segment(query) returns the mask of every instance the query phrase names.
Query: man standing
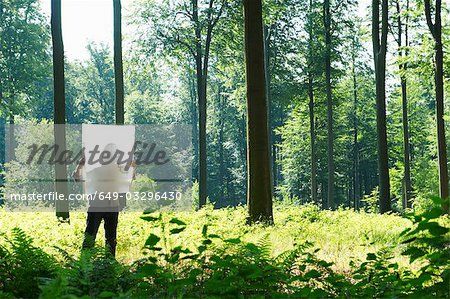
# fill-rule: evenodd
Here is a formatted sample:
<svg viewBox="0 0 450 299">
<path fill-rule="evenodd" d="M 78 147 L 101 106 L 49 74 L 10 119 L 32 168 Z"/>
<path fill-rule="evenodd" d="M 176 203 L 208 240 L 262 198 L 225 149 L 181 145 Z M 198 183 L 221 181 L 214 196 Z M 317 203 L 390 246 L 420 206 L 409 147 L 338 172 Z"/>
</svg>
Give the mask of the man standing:
<svg viewBox="0 0 450 299">
<path fill-rule="evenodd" d="M 86 226 L 82 248 L 86 249 L 94 247 L 96 236 L 102 220 L 104 221 L 105 239 L 105 247 L 110 254 L 115 257 L 117 241 L 117 231 L 119 212 L 125 207 L 126 197 L 126 192 L 130 189 L 132 179 L 135 177 L 136 163 L 133 159 L 131 172 L 127 169 L 115 158 L 117 151 L 117 145 L 110 143 L 104 148 L 103 152 L 106 156 L 113 157 L 106 163 L 102 162 L 100 166 L 84 174 L 86 159 L 81 159 L 78 164 L 72 176 L 78 182 L 84 182 L 85 195 L 88 194 L 89 204 Z"/>
</svg>

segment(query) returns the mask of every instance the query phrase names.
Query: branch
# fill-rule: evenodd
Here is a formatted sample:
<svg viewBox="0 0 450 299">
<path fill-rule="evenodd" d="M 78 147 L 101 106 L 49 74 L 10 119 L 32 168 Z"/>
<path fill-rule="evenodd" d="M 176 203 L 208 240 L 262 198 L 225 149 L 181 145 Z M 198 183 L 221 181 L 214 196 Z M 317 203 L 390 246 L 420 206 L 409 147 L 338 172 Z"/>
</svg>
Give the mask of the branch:
<svg viewBox="0 0 450 299">
<path fill-rule="evenodd" d="M 210 2 L 208 16 L 208 25 L 206 39 L 205 46 L 205 50 L 203 68 L 203 72 L 206 73 L 206 71 L 208 63 L 210 46 L 212 41 L 212 34 L 214 29 L 221 17 L 225 6 L 226 6 L 227 0 L 223 0 L 222 4 L 219 10 L 219 11 L 214 19 L 211 19 L 212 11 L 214 0 L 211 0 Z"/>
<path fill-rule="evenodd" d="M 433 38 L 436 38 L 436 28 L 434 24 L 432 23 L 431 12 L 431 7 L 430 0 L 424 0 L 425 8 L 425 14 L 428 27 L 433 36 Z"/>
<path fill-rule="evenodd" d="M 388 27 L 389 31 L 392 35 L 393 39 L 395 40 L 398 45 L 400 42 L 398 38 L 397 36 L 396 38 L 396 34 L 393 29 L 393 27 L 389 22 Z"/>
<path fill-rule="evenodd" d="M 190 20 L 192 21 L 193 19 L 192 13 L 191 15 L 189 12 L 185 11 L 179 11 L 175 13 L 177 14 L 175 15 L 180 15 L 185 16 Z"/>
<path fill-rule="evenodd" d="M 372 0 L 372 33 L 373 49 L 376 54 L 379 54 L 380 48 L 379 24 L 379 0 Z"/>
<path fill-rule="evenodd" d="M 345 1 L 341 1 L 343 0 L 339 1 L 338 0 L 338 5 L 333 9 L 331 9 L 331 12 L 332 14 L 337 13 L 340 7 Z"/>
<path fill-rule="evenodd" d="M 386 53 L 387 49 L 388 26 L 389 26 L 388 15 L 388 0 L 382 0 L 382 32 L 381 37 L 380 50 L 384 52 L 384 54 Z"/>
<path fill-rule="evenodd" d="M 214 28 L 220 19 L 222 15 L 224 9 L 227 4 L 227 0 L 223 0 L 223 1 L 218 13 L 213 21 L 211 27 L 212 25 L 212 29 L 214 29 Z"/>
<path fill-rule="evenodd" d="M 160 31 L 158 31 L 158 35 L 159 35 L 165 39 L 169 42 L 181 45 L 184 46 L 193 56 L 195 60 L 196 58 L 196 54 L 193 48 L 185 41 L 181 40 L 179 34 L 177 33 L 176 37 L 172 37 L 167 35 Z"/>
</svg>

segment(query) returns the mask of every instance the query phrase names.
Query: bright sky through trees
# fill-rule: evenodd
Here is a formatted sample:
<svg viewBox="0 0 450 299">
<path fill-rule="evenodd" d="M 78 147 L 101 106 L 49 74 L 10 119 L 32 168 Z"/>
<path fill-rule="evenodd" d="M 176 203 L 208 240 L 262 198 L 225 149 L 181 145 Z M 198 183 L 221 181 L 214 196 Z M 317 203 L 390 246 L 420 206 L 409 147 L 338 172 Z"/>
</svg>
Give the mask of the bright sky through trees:
<svg viewBox="0 0 450 299">
<path fill-rule="evenodd" d="M 111 0 L 62 0 L 62 18 L 63 34 L 65 49 L 65 53 L 69 60 L 77 59 L 82 60 L 87 59 L 89 55 L 86 47 L 89 41 L 100 43 L 105 43 L 112 47 L 113 35 L 113 8 Z M 359 7 L 359 16 L 367 16 L 367 8 L 370 3 L 370 0 L 361 0 Z M 122 5 L 124 20 L 129 13 L 129 9 L 134 0 L 122 0 Z M 41 0 L 42 8 L 46 15 L 50 16 L 51 0 Z M 127 26 L 124 26 L 124 33 L 126 34 Z"/>
<path fill-rule="evenodd" d="M 113 2 L 109 0 L 62 0 L 62 18 L 63 36 L 66 56 L 71 60 L 78 59 L 82 60 L 88 58 L 88 52 L 86 48 L 89 41 L 100 43 L 105 43 L 112 47 L 113 37 Z M 42 8 L 46 15 L 50 16 L 51 0 L 41 0 Z M 127 8 L 132 0 L 124 0 L 122 3 L 124 15 L 127 15 Z"/>
</svg>

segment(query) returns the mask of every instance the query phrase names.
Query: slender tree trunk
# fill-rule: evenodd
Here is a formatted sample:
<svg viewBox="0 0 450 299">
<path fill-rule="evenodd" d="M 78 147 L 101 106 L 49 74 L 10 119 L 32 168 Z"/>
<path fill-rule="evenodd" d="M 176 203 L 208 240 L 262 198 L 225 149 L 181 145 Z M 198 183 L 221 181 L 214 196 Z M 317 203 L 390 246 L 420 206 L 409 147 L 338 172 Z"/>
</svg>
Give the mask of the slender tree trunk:
<svg viewBox="0 0 450 299">
<path fill-rule="evenodd" d="M 441 198 L 448 199 L 449 195 L 449 181 L 447 160 L 446 143 L 444 117 L 444 97 L 443 74 L 443 54 L 442 35 L 441 12 L 441 7 L 442 5 L 441 0 L 436 0 L 435 11 L 435 19 L 433 25 L 431 14 L 431 9 L 430 0 L 425 0 L 425 12 L 428 26 L 432 34 L 435 41 L 435 81 L 436 103 L 436 112 L 438 147 L 439 177 L 439 194 Z M 449 207 L 447 203 L 442 207 L 447 214 L 449 213 Z"/>
<path fill-rule="evenodd" d="M 311 171 L 311 198 L 313 203 L 318 204 L 317 189 L 317 168 L 316 145 L 316 140 L 315 123 L 314 102 L 313 79 L 312 75 L 310 72 L 308 81 L 309 99 L 309 108 L 310 130 L 310 143 L 311 149 L 310 147 Z"/>
<path fill-rule="evenodd" d="M 376 82 L 376 96 L 377 118 L 378 164 L 380 208 L 380 212 L 385 213 L 391 211 L 390 190 L 388 158 L 387 132 L 386 125 L 386 97 L 385 93 L 386 59 L 387 44 L 388 24 L 388 0 L 381 0 L 382 11 L 381 34 L 380 39 L 380 0 L 372 0 L 372 34 L 374 55 Z"/>
<path fill-rule="evenodd" d="M 403 204 L 403 208 L 411 208 L 411 193 L 412 189 L 411 184 L 410 156 L 409 130 L 408 110 L 407 91 L 407 83 L 406 78 L 401 78 L 402 100 L 402 110 L 403 132 L 404 158 L 404 185 Z"/>
<path fill-rule="evenodd" d="M 123 72 L 122 49 L 122 33 L 121 0 L 113 0 L 114 22 L 114 61 L 115 83 L 115 120 L 117 125 L 124 125 L 124 85 Z"/>
<path fill-rule="evenodd" d="M 354 43 L 352 59 L 353 90 L 353 135 L 353 202 L 355 210 L 359 210 L 360 206 L 359 202 L 360 198 L 359 195 L 360 191 L 358 189 L 359 184 L 358 180 L 359 156 L 358 131 L 358 116 L 357 112 L 358 104 L 358 92 L 356 68 L 356 46 Z"/>
<path fill-rule="evenodd" d="M 327 108 L 327 145 L 328 163 L 327 161 L 328 169 L 328 177 L 327 200 L 327 208 L 334 209 L 335 203 L 334 169 L 334 143 L 333 120 L 333 101 L 332 97 L 331 74 L 331 46 L 332 48 L 331 25 L 330 0 L 324 0 L 323 9 L 323 14 L 325 34 L 325 68 L 326 86 Z"/>
<path fill-rule="evenodd" d="M 6 154 L 8 151 L 5 140 L 6 136 L 7 136 L 5 130 L 7 128 L 6 123 L 6 116 L 5 118 L 1 118 L 1 129 L 0 127 L 1 133 L 0 131 L 1 136 L 0 140 L 4 143 L 2 143 L 2 148 L 0 149 L 2 154 L 0 158 L 1 160 L 1 169 L 4 170 L 4 164 L 6 161 Z M 0 77 L 0 102 L 9 102 L 4 98 L 3 89 L 3 77 L 4 76 Z M 3 13 L 4 7 L 3 0 L 0 0 L 0 23 L 2 26 L 6 25 L 2 22 L 3 20 Z M 3 31 L 4 30 L 0 31 L 0 45 L 3 45 Z M 4 181 L 4 177 L 2 173 L 1 175 L 1 186 L 3 186 Z M 7 143 L 11 144 L 11 140 Z M 9 135 L 11 136 L 11 131 Z"/>
<path fill-rule="evenodd" d="M 219 136 L 218 140 L 219 152 L 219 173 L 218 171 L 219 176 L 218 180 L 221 186 L 220 191 L 220 200 L 225 203 L 225 186 L 228 184 L 224 181 L 225 177 L 225 163 L 224 158 L 225 160 L 224 149 L 224 123 L 225 119 L 224 116 L 224 112 L 225 106 L 224 108 L 223 100 L 221 94 L 221 87 L 219 82 L 217 98 L 218 103 L 219 125 L 218 123 L 219 129 Z"/>
<path fill-rule="evenodd" d="M 449 195 L 449 182 L 446 145 L 446 141 L 444 119 L 444 98 L 443 67 L 443 52 L 442 37 L 441 14 L 441 0 L 437 0 L 436 3 L 436 38 L 435 55 L 436 71 L 435 75 L 436 93 L 437 126 L 438 135 L 439 161 L 440 192 L 441 198 L 448 199 Z M 447 204 L 445 208 L 447 213 L 449 212 Z"/>
<path fill-rule="evenodd" d="M 195 80 L 193 77 L 190 67 L 188 67 L 188 75 L 189 89 L 191 101 L 190 109 L 191 111 L 192 135 L 194 155 L 193 168 L 192 172 L 194 180 L 198 182 L 198 160 L 199 154 L 198 139 L 199 141 L 198 134 L 198 117 L 197 100 L 195 84 Z"/>
<path fill-rule="evenodd" d="M 246 68 L 247 94 L 247 134 L 248 152 L 247 156 L 248 162 L 248 196 L 249 222 L 262 221 L 272 223 L 273 219 L 270 169 L 268 119 L 267 102 L 267 90 L 265 74 L 264 43 L 263 31 L 262 8 L 261 0 L 244 0 L 245 30 L 245 46 Z"/>
<path fill-rule="evenodd" d="M 199 206 L 201 207 L 205 205 L 207 200 L 207 156 L 206 151 L 207 147 L 206 142 L 206 118 L 207 114 L 206 95 L 206 88 L 205 83 L 203 77 L 200 72 L 200 75 L 197 75 L 198 102 L 199 116 Z"/>
<path fill-rule="evenodd" d="M 267 94 L 268 112 L 269 114 L 268 127 L 270 135 L 270 142 L 271 154 L 270 158 L 271 168 L 272 194 L 275 194 L 275 186 L 277 186 L 277 166 L 276 155 L 277 151 L 276 146 L 275 133 L 273 129 L 274 125 L 273 123 L 275 118 L 274 115 L 275 113 L 272 101 L 271 90 L 271 83 L 270 60 L 270 45 L 269 28 L 265 24 L 264 29 L 264 38 L 265 68 L 266 78 Z"/>
<path fill-rule="evenodd" d="M 317 188 L 317 168 L 316 145 L 316 141 L 314 104 L 314 92 L 313 57 L 313 21 L 313 0 L 309 0 L 309 4 L 308 27 L 308 85 L 309 107 L 310 133 L 310 149 L 311 171 L 311 201 L 318 205 Z"/>
<path fill-rule="evenodd" d="M 247 123 L 246 114 L 242 113 L 240 118 L 239 125 L 239 131 L 241 138 L 239 138 L 240 158 L 240 162 L 241 164 L 247 166 L 243 168 L 244 175 L 247 179 L 248 177 L 248 161 L 247 154 L 248 150 L 247 145 L 247 141 L 245 137 L 243 137 L 247 135 Z M 239 192 L 240 190 L 239 196 L 246 195 L 248 194 L 248 184 L 244 184 L 244 185 L 238 188 Z M 238 198 L 236 202 L 238 204 L 242 202 Z M 242 191 L 239 189 L 243 189 Z"/>
<path fill-rule="evenodd" d="M 403 134 L 404 163 L 404 178 L 403 185 L 402 208 L 405 209 L 411 207 L 411 186 L 410 163 L 410 154 L 409 131 L 408 111 L 407 90 L 407 80 L 406 75 L 402 73 L 407 70 L 407 64 L 403 62 L 399 62 L 399 67 L 401 83 L 402 101 L 402 112 Z M 400 2 L 396 1 L 398 35 L 397 38 L 398 50 L 398 54 L 401 60 L 408 55 L 407 49 L 403 50 L 403 26 L 405 27 L 405 46 L 409 47 L 408 36 L 408 17 L 406 17 L 406 24 L 403 25 L 401 16 Z M 409 9 L 409 1 L 407 1 L 407 14 Z"/>
<path fill-rule="evenodd" d="M 14 126 L 15 122 L 14 105 L 14 95 L 9 95 L 8 104 L 9 125 L 8 134 L 9 135 L 8 139 L 8 148 L 9 160 L 15 160 L 16 156 L 15 155 L 16 146 L 15 131 Z"/>
<path fill-rule="evenodd" d="M 0 171 L 1 169 L 0 177 L 1 181 L 0 182 L 0 186 L 4 186 L 4 176 L 3 172 L 4 168 L 4 164 L 6 161 L 6 146 L 5 141 L 6 136 L 5 132 L 6 126 L 6 118 L 2 117 L 1 119 L 0 117 L 0 140 L 4 143 L 1 145 L 3 145 L 0 149 Z M 3 102 L 3 86 L 1 78 L 0 81 L 0 102 Z M 2 4 L 1 0 L 0 1 L 0 19 L 2 16 Z M 0 201 L 0 204 L 3 204 L 3 201 Z"/>
<path fill-rule="evenodd" d="M 53 66 L 54 88 L 54 124 L 55 144 L 59 146 L 62 153 L 66 149 L 65 123 L 65 89 L 64 66 L 64 50 L 61 25 L 61 0 L 51 0 L 51 24 L 53 51 Z M 67 167 L 65 163 L 55 163 L 55 181 L 56 193 L 63 194 L 67 197 L 68 192 L 67 177 Z M 69 220 L 69 206 L 67 201 L 56 201 L 56 216 L 65 220 Z"/>
<path fill-rule="evenodd" d="M 207 114 L 206 95 L 206 75 L 203 71 L 207 68 L 203 64 L 203 57 L 201 39 L 202 41 L 201 32 L 202 23 L 200 25 L 199 15 L 198 0 L 192 0 L 193 8 L 192 14 L 195 27 L 196 45 L 195 51 L 196 71 L 199 118 L 199 207 L 205 206 L 207 199 L 207 176 L 206 133 L 206 118 Z"/>
</svg>

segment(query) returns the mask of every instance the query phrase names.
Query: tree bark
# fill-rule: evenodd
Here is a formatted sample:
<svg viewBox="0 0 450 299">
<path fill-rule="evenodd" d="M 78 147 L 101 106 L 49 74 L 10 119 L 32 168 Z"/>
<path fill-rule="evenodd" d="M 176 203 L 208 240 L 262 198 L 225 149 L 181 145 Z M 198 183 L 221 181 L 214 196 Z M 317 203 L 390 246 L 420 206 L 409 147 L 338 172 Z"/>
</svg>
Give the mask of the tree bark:
<svg viewBox="0 0 450 299">
<path fill-rule="evenodd" d="M 356 57 L 357 51 L 356 42 L 357 41 L 353 40 L 352 66 L 353 84 L 353 204 L 355 210 L 359 210 L 360 206 L 359 187 L 358 177 L 359 163 L 359 155 L 358 132 L 358 90 L 356 68 Z"/>
<path fill-rule="evenodd" d="M 334 209 L 335 203 L 334 169 L 335 168 L 334 161 L 334 143 L 333 120 L 333 101 L 332 97 L 331 74 L 331 50 L 332 44 L 331 27 L 331 23 L 330 0 L 324 0 L 323 9 L 323 17 L 325 36 L 325 72 L 326 86 L 327 108 L 327 147 L 328 161 L 327 160 L 328 171 L 327 204 L 327 208 Z"/>
<path fill-rule="evenodd" d="M 310 148 L 311 170 L 311 199 L 313 203 L 318 204 L 317 189 L 317 168 L 316 145 L 315 121 L 314 104 L 313 80 L 311 72 L 308 79 L 309 101 L 309 109 L 310 131 Z"/>
<path fill-rule="evenodd" d="M 113 0 L 114 22 L 114 62 L 115 84 L 115 119 L 117 125 L 124 125 L 124 85 L 123 72 L 122 49 L 122 28 L 121 5 L 121 0 Z"/>
<path fill-rule="evenodd" d="M 313 22 L 312 23 L 313 1 L 311 0 L 309 2 L 308 30 L 308 85 L 309 107 L 310 133 L 310 149 L 311 171 L 311 199 L 313 203 L 318 204 L 317 189 L 317 168 L 316 145 L 315 118 L 314 107 L 314 93 L 313 86 L 314 82 L 313 67 Z"/>
<path fill-rule="evenodd" d="M 391 211 L 390 188 L 389 174 L 388 155 L 386 120 L 386 100 L 385 87 L 387 42 L 388 26 L 388 0 L 381 0 L 382 11 L 381 32 L 381 39 L 380 36 L 380 0 L 372 0 L 372 35 L 374 58 L 376 81 L 376 96 L 377 118 L 378 163 L 379 187 L 379 196 L 380 212 L 385 213 Z"/>
<path fill-rule="evenodd" d="M 268 112 L 269 116 L 268 125 L 270 136 L 270 145 L 271 153 L 270 157 L 271 169 L 272 193 L 274 196 L 275 192 L 275 188 L 277 185 L 277 176 L 278 178 L 277 169 L 277 157 L 276 138 L 275 134 L 274 129 L 275 110 L 272 103 L 271 86 L 271 81 L 270 58 L 270 43 L 269 30 L 268 26 L 264 25 L 264 38 L 265 68 L 266 78 L 267 94 Z"/>
<path fill-rule="evenodd" d="M 439 194 L 441 198 L 448 199 L 449 195 L 449 181 L 447 160 L 446 143 L 444 117 L 444 97 L 443 74 L 443 54 L 442 35 L 441 12 L 441 7 L 442 5 L 441 0 L 436 0 L 435 11 L 435 19 L 433 24 L 431 16 L 431 9 L 430 0 L 425 0 L 425 12 L 428 26 L 432 34 L 435 41 L 435 82 L 436 104 L 436 114 L 438 146 L 439 178 Z M 449 211 L 449 208 L 448 204 L 444 204 L 443 209 L 448 215 Z"/>
<path fill-rule="evenodd" d="M 247 198 L 250 222 L 261 221 L 271 223 L 273 222 L 272 200 L 270 171 L 268 119 L 267 102 L 267 90 L 265 74 L 264 42 L 263 31 L 262 8 L 261 0 L 244 0 L 245 32 L 246 81 L 247 85 L 247 157 L 248 161 L 247 165 L 248 169 L 248 194 Z"/>
<path fill-rule="evenodd" d="M 206 98 L 206 74 L 204 74 L 205 67 L 203 64 L 201 38 L 201 26 L 198 13 L 198 0 L 193 0 L 193 13 L 192 11 L 194 25 L 195 25 L 196 46 L 195 50 L 196 72 L 197 85 L 199 118 L 199 207 L 205 206 L 207 199 L 207 176 L 206 133 L 206 116 L 207 111 Z"/>
<path fill-rule="evenodd" d="M 410 163 L 410 153 L 409 130 L 408 110 L 407 89 L 407 80 L 406 75 L 402 73 L 407 70 L 407 64 L 401 61 L 399 64 L 400 78 L 401 82 L 402 104 L 402 113 L 403 135 L 404 168 L 403 192 L 402 197 L 402 209 L 411 208 L 411 186 Z M 398 0 L 396 6 L 398 34 L 397 38 L 398 52 L 399 58 L 402 59 L 408 55 L 407 49 L 403 49 L 403 27 L 405 27 L 404 36 L 405 34 L 405 47 L 409 47 L 408 36 L 408 17 L 406 17 L 406 24 L 402 23 L 400 3 Z M 407 14 L 409 7 L 409 1 L 407 1 Z"/>
<path fill-rule="evenodd" d="M 194 155 L 193 167 L 192 172 L 194 180 L 198 181 L 198 174 L 199 176 L 198 169 L 199 171 L 198 164 L 199 151 L 198 142 L 199 138 L 198 137 L 198 119 L 197 98 L 196 93 L 195 80 L 193 77 L 190 66 L 187 67 L 188 75 L 188 80 L 190 97 L 191 101 L 190 106 L 191 117 L 192 129 L 192 135 Z"/>
<path fill-rule="evenodd" d="M 65 150 L 66 146 L 65 125 L 65 88 L 64 65 L 64 49 L 62 36 L 61 19 L 61 0 L 51 0 L 51 26 L 53 50 L 53 66 L 54 88 L 54 130 L 55 144 L 59 146 L 61 152 Z M 68 193 L 67 176 L 67 167 L 65 163 L 55 163 L 55 184 L 56 192 L 60 194 L 64 194 L 66 198 Z M 56 216 L 65 220 L 69 220 L 69 208 L 68 201 L 56 201 Z"/>
<path fill-rule="evenodd" d="M 228 183 L 229 182 L 225 182 L 225 176 L 226 168 L 225 164 L 224 145 L 224 122 L 225 124 L 224 109 L 225 109 L 221 93 L 221 87 L 219 82 L 217 98 L 218 106 L 218 110 L 219 124 L 218 122 L 219 130 L 218 142 L 219 150 L 218 148 L 219 156 L 219 163 L 218 180 L 221 186 L 220 191 L 220 200 L 225 203 L 225 189 Z M 227 190 L 228 192 L 228 187 Z"/>
</svg>

